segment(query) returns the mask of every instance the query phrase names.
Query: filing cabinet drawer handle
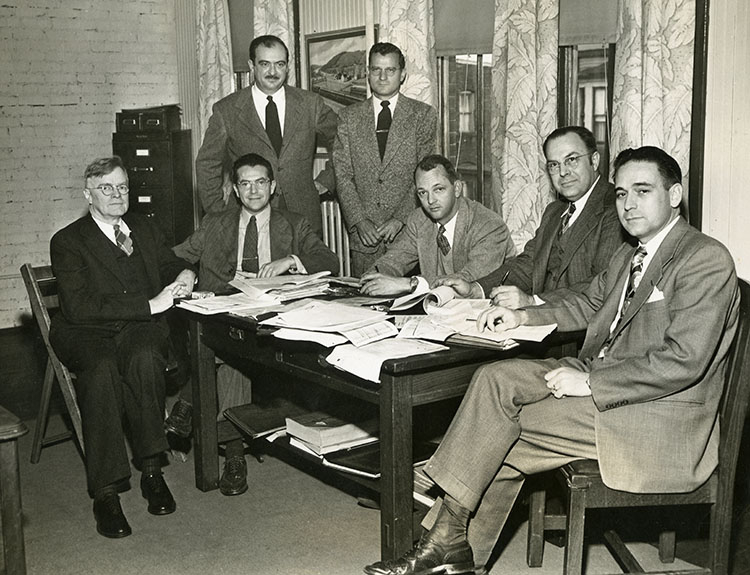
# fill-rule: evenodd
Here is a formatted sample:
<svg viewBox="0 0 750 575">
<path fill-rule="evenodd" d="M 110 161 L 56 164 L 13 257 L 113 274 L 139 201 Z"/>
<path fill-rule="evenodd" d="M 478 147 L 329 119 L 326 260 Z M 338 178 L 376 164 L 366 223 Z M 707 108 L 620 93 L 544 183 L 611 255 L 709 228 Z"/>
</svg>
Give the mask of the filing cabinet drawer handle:
<svg viewBox="0 0 750 575">
<path fill-rule="evenodd" d="M 244 330 L 230 325 L 229 330 L 229 337 L 236 341 L 244 341 L 245 339 Z"/>
<path fill-rule="evenodd" d="M 133 167 L 130 169 L 134 172 L 153 172 L 154 168 L 150 166 L 148 167 L 139 167 L 135 166 L 137 167 Z"/>
</svg>

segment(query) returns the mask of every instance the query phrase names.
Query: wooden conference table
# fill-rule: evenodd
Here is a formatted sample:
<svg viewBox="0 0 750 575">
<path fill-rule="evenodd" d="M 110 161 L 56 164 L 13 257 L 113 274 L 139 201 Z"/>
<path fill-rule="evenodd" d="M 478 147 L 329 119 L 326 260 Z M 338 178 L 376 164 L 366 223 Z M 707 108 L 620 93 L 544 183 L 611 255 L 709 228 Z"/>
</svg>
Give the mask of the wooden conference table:
<svg viewBox="0 0 750 575">
<path fill-rule="evenodd" d="M 475 371 L 481 364 L 527 353 L 537 356 L 558 355 L 565 343 L 567 354 L 575 353 L 575 343 L 581 334 L 552 334 L 544 344 L 523 345 L 506 351 L 453 346 L 450 350 L 405 358 L 387 360 L 382 366 L 380 384 L 364 380 L 330 366 L 324 359 L 331 351 L 315 343 L 283 341 L 263 333 L 252 320 L 228 315 L 204 316 L 188 312 L 190 317 L 193 400 L 194 450 L 196 486 L 203 491 L 217 489 L 219 476 L 215 357 L 235 357 L 278 370 L 309 382 L 373 404 L 379 407 L 381 475 L 379 480 L 363 480 L 366 484 L 380 492 L 381 524 L 381 559 L 395 559 L 410 549 L 414 542 L 412 440 L 412 407 L 463 395 Z"/>
</svg>

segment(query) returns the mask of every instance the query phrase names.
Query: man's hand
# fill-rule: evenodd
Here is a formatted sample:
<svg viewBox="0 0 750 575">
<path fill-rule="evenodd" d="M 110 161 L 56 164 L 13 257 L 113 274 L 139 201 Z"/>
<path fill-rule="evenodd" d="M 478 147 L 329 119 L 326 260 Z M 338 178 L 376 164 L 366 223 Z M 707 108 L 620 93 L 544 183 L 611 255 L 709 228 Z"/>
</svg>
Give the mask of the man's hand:
<svg viewBox="0 0 750 575">
<path fill-rule="evenodd" d="M 399 220 L 395 219 L 391 219 L 377 228 L 377 232 L 385 243 L 391 243 L 395 238 L 402 228 L 404 224 Z"/>
<path fill-rule="evenodd" d="M 381 238 L 377 228 L 370 220 L 363 220 L 355 226 L 363 245 L 370 247 L 374 247 L 380 242 Z"/>
<path fill-rule="evenodd" d="M 296 265 L 295 259 L 290 256 L 287 256 L 262 265 L 257 274 L 257 278 L 266 278 L 278 276 L 283 274 Z"/>
<path fill-rule="evenodd" d="M 153 298 L 149 300 L 150 311 L 151 315 L 162 313 L 170 309 L 173 306 L 175 297 L 181 297 L 178 294 L 185 289 L 185 285 L 179 282 L 175 281 L 166 286 Z"/>
<path fill-rule="evenodd" d="M 481 312 L 476 321 L 476 326 L 479 331 L 486 329 L 499 333 L 522 325 L 527 322 L 527 315 L 525 311 L 515 311 L 502 307 L 491 307 Z"/>
<path fill-rule="evenodd" d="M 514 310 L 524 307 L 535 305 L 535 299 L 521 290 L 517 287 L 513 286 L 497 286 L 491 289 L 490 296 L 493 305 L 505 307 Z"/>
<path fill-rule="evenodd" d="M 176 278 L 174 283 L 181 284 L 183 287 L 176 292 L 176 297 L 188 297 L 192 292 L 194 287 L 197 282 L 197 277 L 194 271 L 185 268 Z"/>
<path fill-rule="evenodd" d="M 366 273 L 361 279 L 360 292 L 365 295 L 372 296 L 395 296 L 409 293 L 411 289 L 410 278 L 399 278 L 377 273 Z"/>
<path fill-rule="evenodd" d="M 461 298 L 482 299 L 483 297 L 482 288 L 476 282 L 471 283 L 459 277 L 453 276 L 446 276 L 437 279 L 432 287 L 445 286 L 451 287 Z"/>
<path fill-rule="evenodd" d="M 559 398 L 566 396 L 582 397 L 591 395 L 591 390 L 589 384 L 589 373 L 580 371 L 570 367 L 559 367 L 545 374 L 546 385 L 551 390 L 554 397 Z"/>
</svg>

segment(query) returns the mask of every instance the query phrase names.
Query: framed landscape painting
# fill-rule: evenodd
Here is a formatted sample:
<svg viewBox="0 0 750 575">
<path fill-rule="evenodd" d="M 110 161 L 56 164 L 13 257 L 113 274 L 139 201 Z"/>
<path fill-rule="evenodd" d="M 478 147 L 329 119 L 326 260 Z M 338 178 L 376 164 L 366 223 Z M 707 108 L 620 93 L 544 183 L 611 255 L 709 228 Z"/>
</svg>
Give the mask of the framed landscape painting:
<svg viewBox="0 0 750 575">
<path fill-rule="evenodd" d="M 318 93 L 336 109 L 367 99 L 367 51 L 365 26 L 336 31 L 306 35 L 308 83 L 308 89 Z"/>
</svg>

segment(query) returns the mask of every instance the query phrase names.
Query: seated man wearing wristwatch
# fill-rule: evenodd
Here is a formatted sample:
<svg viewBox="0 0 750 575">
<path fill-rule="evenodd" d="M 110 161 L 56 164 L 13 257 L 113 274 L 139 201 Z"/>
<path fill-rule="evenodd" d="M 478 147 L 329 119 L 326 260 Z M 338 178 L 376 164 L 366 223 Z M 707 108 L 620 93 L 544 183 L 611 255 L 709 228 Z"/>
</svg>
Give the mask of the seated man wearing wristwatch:
<svg viewBox="0 0 750 575">
<path fill-rule="evenodd" d="M 477 202 L 463 197 L 464 185 L 451 162 L 441 155 L 428 155 L 420 161 L 415 170 L 416 193 L 421 205 L 410 214 L 402 232 L 388 249 L 362 277 L 361 293 L 372 296 L 395 296 L 407 294 L 426 287 L 434 287 L 436 280 L 446 276 L 458 276 L 470 282 L 482 277 L 502 264 L 505 258 L 514 256 L 515 250 L 508 229 L 501 216 Z M 419 276 L 406 277 L 417 265 L 419 270 Z"/>
</svg>

